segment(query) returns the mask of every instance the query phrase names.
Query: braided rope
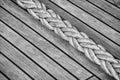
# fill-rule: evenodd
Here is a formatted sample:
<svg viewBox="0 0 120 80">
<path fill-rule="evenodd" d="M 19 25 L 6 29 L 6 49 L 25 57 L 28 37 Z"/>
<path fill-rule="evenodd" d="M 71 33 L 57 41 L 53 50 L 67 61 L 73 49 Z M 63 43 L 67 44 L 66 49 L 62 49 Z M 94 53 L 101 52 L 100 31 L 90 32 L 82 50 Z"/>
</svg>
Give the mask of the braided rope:
<svg viewBox="0 0 120 80">
<path fill-rule="evenodd" d="M 37 19 L 41 21 L 43 25 L 47 25 L 45 26 L 47 27 L 51 30 L 52 30 L 57 34 L 63 38 L 63 39 L 68 41 L 72 46 L 85 54 L 90 60 L 99 65 L 100 65 L 103 70 L 111 76 L 113 76 L 116 80 L 120 80 L 120 60 L 115 59 L 110 53 L 105 50 L 102 46 L 97 44 L 92 40 L 84 33 L 83 32 L 79 32 L 75 27 L 71 25 L 69 21 L 65 20 L 62 20 L 61 17 L 52 10 L 50 9 L 46 9 L 46 6 L 42 3 L 38 2 L 40 1 L 34 0 L 17 0 L 17 3 L 22 7 L 26 9 L 27 9 L 28 12 Z"/>
</svg>

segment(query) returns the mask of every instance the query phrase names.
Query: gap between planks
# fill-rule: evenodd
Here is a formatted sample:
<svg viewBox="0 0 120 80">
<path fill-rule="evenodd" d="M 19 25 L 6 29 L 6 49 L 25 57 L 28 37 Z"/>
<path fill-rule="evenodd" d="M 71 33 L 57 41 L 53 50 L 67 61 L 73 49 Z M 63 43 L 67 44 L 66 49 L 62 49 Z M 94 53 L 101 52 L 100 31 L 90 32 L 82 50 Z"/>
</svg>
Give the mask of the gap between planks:
<svg viewBox="0 0 120 80">
<path fill-rule="evenodd" d="M 20 52 L 11 45 L 6 41 L 2 38 L 0 38 L 1 43 L 0 50 L 1 48 L 1 52 L 5 53 L 3 54 L 5 55 L 18 65 L 20 67 L 28 74 L 33 78 L 37 80 L 41 79 L 48 80 L 46 79 L 53 80 L 55 79 L 53 78 L 49 75 L 42 69 L 40 68 L 42 67 L 39 67 L 27 57 L 22 54 L 22 52 Z"/>
<path fill-rule="evenodd" d="M 102 34 L 108 38 L 110 39 L 108 40 L 110 40 L 119 46 L 120 44 L 119 39 L 120 41 L 120 33 L 114 30 L 108 26 L 98 20 L 90 15 L 79 8 L 74 5 L 70 3 L 66 0 L 49 0 L 52 2 L 64 9 L 71 13 L 73 15 L 77 17 L 81 20 L 89 25 L 90 25 L 90 27 Z"/>
<path fill-rule="evenodd" d="M 82 22 L 78 19 L 76 18 L 78 17 L 73 16 L 70 12 L 68 15 L 68 13 L 65 9 L 65 11 L 60 8 L 49 1 L 47 0 L 40 0 L 42 1 L 46 4 L 50 4 L 51 5 L 46 5 L 49 7 L 53 9 L 56 13 L 60 14 L 60 15 L 68 20 L 74 25 L 81 31 L 83 31 L 89 34 L 89 36 L 93 39 L 98 43 L 104 45 L 102 46 L 106 47 L 106 50 L 110 51 L 112 54 L 113 55 L 118 58 L 120 58 L 117 56 L 120 56 L 118 53 L 120 52 L 120 47 L 113 42 L 109 40 L 111 39 L 106 38 L 103 34 L 102 36 L 101 33 L 95 31 L 95 30 L 88 27 L 90 25 L 83 23 L 85 22 L 81 23 Z M 74 17 L 69 16 L 71 15 Z M 63 14 L 65 15 L 62 15 Z M 68 16 L 65 16 L 66 15 Z M 105 45 L 106 44 L 108 45 Z"/>
<path fill-rule="evenodd" d="M 81 56 L 83 55 L 79 56 L 74 53 L 80 54 L 78 53 L 80 52 L 78 52 L 71 47 L 67 46 L 68 44 L 66 46 L 66 43 L 61 43 L 59 40 L 59 39 L 60 38 L 55 35 L 54 39 L 53 41 L 53 36 L 50 35 L 46 37 L 51 40 L 51 42 L 52 40 L 54 44 L 55 43 L 61 48 L 63 48 L 61 49 L 68 53 L 68 51 L 70 55 L 76 60 L 80 63 L 82 63 L 84 65 L 89 65 L 85 67 L 89 68 L 89 70 L 94 70 L 92 71 L 97 73 L 97 75 L 101 76 L 99 75 L 104 76 L 106 75 L 102 75 L 105 73 L 103 73 L 99 70 L 97 70 L 99 69 L 94 66 L 90 64 L 92 62 L 89 62 L 86 60 L 87 59 Z M 49 34 L 53 34 L 53 35 L 55 34 L 51 32 L 51 33 L 48 31 L 44 31 L 46 30 L 41 27 L 41 30 L 39 27 L 38 29 L 39 25 L 37 28 L 38 23 L 35 23 L 38 21 L 34 22 L 36 21 L 32 20 L 32 23 L 31 20 L 25 19 L 28 18 L 30 19 L 30 17 L 28 17 L 30 15 L 27 14 L 25 13 L 24 14 L 20 12 L 24 12 L 25 11 L 23 11 L 18 8 L 16 9 L 17 6 L 12 5 L 14 4 L 11 5 L 10 4 L 10 2 L 8 3 L 7 4 L 9 4 L 10 6 L 9 7 L 6 5 L 6 3 L 2 3 L 4 4 L 2 6 L 6 8 L 8 10 L 14 14 L 16 15 L 14 16 L 16 16 L 26 23 L 30 25 L 32 28 L 32 25 L 34 29 L 39 32 L 43 34 L 45 32 Z M 55 39 L 56 36 L 58 38 L 58 39 Z M 66 47 L 61 47 L 61 46 L 65 46 Z M 19 10 L 16 12 L 14 11 Z M 102 73 L 98 74 L 100 72 L 99 71 Z M 27 15 L 28 15 L 27 17 L 26 14 Z M 91 69 L 90 67 L 91 65 Z M 56 41 L 58 42 L 55 42 Z"/>
<path fill-rule="evenodd" d="M 35 48 L 30 46 L 32 45 L 28 45 L 28 42 L 20 38 L 19 37 L 19 42 L 20 40 L 19 45 L 20 43 L 19 47 L 18 46 L 18 44 L 17 46 L 18 48 L 16 48 L 20 51 L 21 49 L 19 50 L 20 46 L 21 45 L 22 45 L 22 48 L 23 46 L 21 53 L 28 56 L 29 58 L 30 56 L 29 60 L 30 59 L 36 63 L 40 66 L 41 66 L 53 75 L 55 75 L 53 76 L 57 78 L 55 79 L 60 79 L 60 80 L 64 79 L 65 80 L 70 80 L 68 79 L 73 80 L 71 79 L 75 80 L 75 78 L 74 78 L 67 73 L 65 72 L 67 71 L 65 71 L 53 62 L 53 60 L 51 63 L 51 59 L 50 59 L 43 55 L 42 57 L 42 54 L 44 54 Z M 33 76 L 33 78 L 37 78 L 39 80 L 40 78 L 41 77 L 37 77 L 33 75 L 30 76 Z M 11 43 L 14 47 L 16 46 L 16 45 L 15 45 Z M 31 72 L 29 72 L 29 74 L 33 73 Z M 13 39 L 9 41 L 15 40 Z M 21 44 L 20 42 L 21 42 L 23 43 Z M 27 71 L 29 71 L 28 69 Z"/>
<path fill-rule="evenodd" d="M 119 12 L 120 14 L 120 9 L 107 2 L 104 0 L 87 0 L 88 2 L 94 5 L 104 11 L 107 12 L 112 15 L 116 17 L 117 19 L 118 17 L 120 21 L 120 16 Z"/>
<path fill-rule="evenodd" d="M 0 70 L 0 80 L 9 80 L 11 79 L 7 77 L 9 76 L 7 76 L 2 72 Z"/>
<path fill-rule="evenodd" d="M 30 30 L 28 29 L 30 28 L 24 28 L 27 27 L 21 24 L 16 20 L 17 21 L 14 21 L 15 19 L 11 17 L 7 16 L 8 15 L 9 15 L 8 13 L 7 15 L 4 15 L 8 18 L 6 21 L 5 18 L 3 18 L 1 19 L 8 22 L 5 23 L 7 23 L 13 28 L 20 33 L 19 35 L 21 34 L 23 36 L 29 40 L 30 40 L 30 42 L 33 46 L 34 44 L 38 47 L 35 48 L 39 48 L 43 50 L 42 51 L 46 52 L 43 54 L 46 54 L 44 55 L 49 54 L 50 57 L 49 58 L 53 60 L 54 58 L 57 62 L 56 61 L 57 65 L 59 62 L 59 66 L 62 65 L 61 67 L 65 69 L 66 70 L 68 69 L 67 73 L 69 70 L 69 74 L 71 73 L 78 77 L 79 79 L 83 79 L 84 80 L 84 79 L 89 77 L 90 76 L 92 75 L 89 73 L 84 69 L 77 64 L 73 61 L 58 50 L 53 47 L 47 42 L 43 39 L 41 38 L 36 34 Z M 26 42 L 26 45 L 22 45 L 21 46 L 20 42 L 18 46 L 16 43 L 12 43 L 15 45 L 19 47 L 20 46 L 25 47 L 27 47 L 25 46 L 29 43 Z M 21 41 L 25 44 L 25 43 L 22 39 Z M 21 47 L 20 47 L 22 51 L 23 50 L 25 52 Z M 11 24 L 13 23 L 18 23 L 16 24 Z M 76 73 L 79 71 L 81 73 Z M 11 40 L 12 39 L 8 40 L 11 41 Z M 13 20 L 12 22 L 10 21 Z M 3 13 L 5 14 L 5 12 Z M 7 20 L 9 19 L 9 21 Z M 14 26 L 16 27 L 13 27 Z M 24 27 L 21 27 L 22 26 Z M 53 58 L 50 58 L 51 57 Z M 65 67 L 62 67 L 63 66 Z"/>
<path fill-rule="evenodd" d="M 13 64 L 13 62 L 12 62 L 7 58 L 4 56 L 3 55 L 5 54 L 1 53 L 0 54 L 0 71 L 4 74 L 10 79 L 13 80 L 18 80 L 16 79 L 21 80 L 32 80 L 32 79 L 22 72 L 18 67 Z M 0 36 L 0 38 L 1 38 L 1 37 Z"/>
<path fill-rule="evenodd" d="M 107 2 L 120 9 L 120 0 L 104 0 Z"/>
<path fill-rule="evenodd" d="M 120 32 L 120 26 L 119 28 L 120 24 L 119 20 L 114 17 L 111 15 L 102 10 L 88 2 L 89 1 L 83 0 L 78 0 L 80 1 L 76 0 L 68 0 L 68 1 L 77 7 L 81 9 L 90 15 L 102 22 L 110 27 L 116 31 Z"/>
</svg>

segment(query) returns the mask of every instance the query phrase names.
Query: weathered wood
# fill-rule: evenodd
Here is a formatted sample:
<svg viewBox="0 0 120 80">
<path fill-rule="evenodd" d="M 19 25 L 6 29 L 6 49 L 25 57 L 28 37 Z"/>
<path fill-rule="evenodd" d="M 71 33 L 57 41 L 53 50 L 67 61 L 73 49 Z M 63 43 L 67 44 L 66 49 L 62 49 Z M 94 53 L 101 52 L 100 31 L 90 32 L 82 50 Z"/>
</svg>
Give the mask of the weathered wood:
<svg viewBox="0 0 120 80">
<path fill-rule="evenodd" d="M 55 5 L 51 3 L 51 5 L 47 5 L 49 7 L 55 10 L 55 12 L 56 12 L 66 19 L 68 20 L 74 25 L 81 31 L 85 32 L 85 33 L 89 34 L 90 38 L 94 39 L 97 43 L 103 45 L 106 49 L 107 50 L 111 52 L 112 54 L 113 55 L 118 58 L 120 58 L 117 56 L 120 56 L 118 53 L 120 52 L 120 48 L 119 50 L 120 47 L 112 42 L 108 39 L 107 40 L 104 36 L 103 38 L 103 35 L 100 34 L 94 30 L 88 27 L 88 24 L 84 25 L 86 24 L 81 23 L 81 21 L 78 21 L 80 20 L 73 18 L 75 17 L 72 17 L 68 14 L 63 11 L 61 11 L 63 10 L 58 8 L 57 6 L 57 9 Z M 49 4 L 47 3 L 49 2 L 42 1 L 47 4 Z M 61 14 L 65 13 L 64 14 L 64 15 Z M 114 49 L 114 50 L 111 49 L 115 48 Z M 50 1 L 49 3 L 50 4 Z"/>
<path fill-rule="evenodd" d="M 49 75 L 43 70 L 31 61 L 20 52 L 11 45 L 6 41 L 2 38 L 0 36 L 0 45 L 1 43 L 0 48 L 1 52 L 5 54 L 3 55 L 5 55 L 20 67 L 26 72 L 28 73 L 26 74 L 28 74 L 36 80 L 42 80 L 40 79 L 46 80 L 50 79 L 48 80 L 54 80 L 54 78 L 53 78 Z"/>
<path fill-rule="evenodd" d="M 14 18 L 7 13 L 2 10 L 1 11 L 6 15 L 1 15 L 5 17 L 4 18 L 0 18 L 5 21 L 7 22 L 5 23 L 7 23 L 13 28 L 26 38 L 31 41 L 31 42 L 37 46 L 51 57 L 56 60 L 56 61 L 62 65 L 72 73 L 80 79 L 84 79 L 82 80 L 86 79 L 92 75 L 83 68 L 77 64 L 75 63 L 77 62 L 75 62 L 69 58 L 59 50 L 50 44 L 40 36 L 39 38 L 39 35 L 38 35 L 27 27 L 27 26 L 24 25 Z M 12 23 L 11 21 L 12 19 Z M 18 24 L 15 24 L 16 23 Z"/>
<path fill-rule="evenodd" d="M 112 5 L 104 0 L 89 0 L 89 2 L 90 2 L 102 9 L 108 12 L 113 15 L 119 19 L 120 19 L 120 15 L 119 12 L 120 14 L 120 9 Z"/>
<path fill-rule="evenodd" d="M 94 77 L 91 78 L 87 80 L 100 80 L 98 78 Z"/>
<path fill-rule="evenodd" d="M 17 6 L 8 0 L 4 0 L 4 1 L 1 0 L 0 3 L 0 5 L 6 9 L 13 14 L 22 21 L 28 25 L 40 34 L 45 38 L 49 40 L 55 45 L 60 49 L 67 55 L 78 62 L 79 65 L 81 65 L 81 64 L 91 71 L 102 79 L 107 80 L 113 79 L 104 73 L 103 74 L 103 70 L 102 70 L 96 65 L 92 63 L 85 57 L 84 56 L 83 54 L 77 51 L 67 43 L 55 34 L 54 33 L 54 32 L 48 30 L 48 29 L 42 27 L 46 27 L 44 26 L 39 27 L 41 26 L 39 25 L 43 25 L 38 21 L 33 19 L 33 17 Z M 58 7 L 54 5 L 48 1 L 47 0 L 43 0 L 44 3 L 46 3 L 46 5 L 50 7 L 57 12 L 61 13 L 62 14 L 60 15 L 64 17 L 73 23 L 74 25 L 79 24 L 79 26 L 81 26 L 85 26 L 85 25 L 65 12 L 65 11 L 62 10 Z M 95 32 L 96 33 L 96 35 L 101 35 L 97 33 L 95 31 L 90 29 L 91 31 L 88 32 L 87 29 L 86 29 L 83 27 L 83 29 L 81 28 L 82 30 L 91 34 L 91 32 Z M 96 36 L 92 37 L 95 38 L 97 37 L 98 42 L 101 43 L 102 41 Z M 112 50 L 113 52 L 117 52 L 112 48 L 111 49 L 109 45 L 108 48 L 109 50 L 109 47 L 111 51 Z M 108 39 L 107 41 L 106 38 L 102 38 L 105 39 L 106 42 L 111 43 Z M 63 14 L 64 12 L 64 15 L 62 15 Z M 110 44 L 113 45 L 115 44 Z M 89 29 L 89 27 L 87 28 Z M 102 44 L 104 44 L 103 42 Z M 53 7 L 55 8 L 52 8 Z"/>
<path fill-rule="evenodd" d="M 53 2 L 62 8 L 66 10 L 75 16 L 80 19 L 84 22 L 86 23 L 96 30 L 110 39 L 115 42 L 119 45 L 120 45 L 120 33 L 117 32 L 108 26 L 98 20 L 87 13 L 77 7 L 65 0 L 52 0 L 52 2 Z"/>
<path fill-rule="evenodd" d="M 0 80 L 8 80 L 3 74 L 2 75 L 0 71 Z"/>
<path fill-rule="evenodd" d="M 12 80 L 32 80 L 18 68 L 14 65 L 7 59 L 2 55 L 1 54 L 0 52 L 0 71 L 1 71 Z M 1 80 L 1 79 L 0 78 L 0 80 Z"/>
<path fill-rule="evenodd" d="M 16 33 L 10 29 L 2 23 L 0 21 L 0 25 L 2 25 L 2 29 L 0 29 L 4 32 L 1 33 L 3 37 L 4 37 L 17 47 L 22 51 L 28 56 L 41 66 L 45 69 L 55 77 L 58 79 L 63 80 L 76 80 L 74 77 L 69 74 L 63 69 L 53 61 L 42 53 L 41 51 L 37 49 L 24 39 L 21 37 Z M 43 42 L 45 41 L 40 40 Z"/>
<path fill-rule="evenodd" d="M 119 4 L 120 0 L 105 0 L 105 1 L 113 3 L 115 5 Z"/>
<path fill-rule="evenodd" d="M 120 57 L 117 56 L 120 56 L 118 53 L 120 52 L 119 48 L 120 50 L 120 47 L 119 46 L 115 44 L 105 37 L 94 30 L 90 28 L 89 28 L 87 24 L 86 25 L 82 23 L 82 22 L 77 19 L 76 18 L 78 17 L 74 17 L 69 14 L 60 8 L 49 1 L 47 0 L 43 0 L 41 1 L 45 3 L 47 7 L 51 8 L 58 14 L 71 22 L 71 24 L 78 28 L 79 31 L 82 31 L 88 34 L 89 37 L 96 41 L 96 43 L 103 45 L 106 49 L 107 50 L 114 56 L 118 58 L 120 58 Z"/>
<path fill-rule="evenodd" d="M 102 10 L 91 4 L 87 1 L 85 0 L 70 0 L 70 2 L 74 4 L 75 5 L 76 5 L 80 8 L 81 8 L 97 19 L 106 24 L 110 27 L 114 29 L 119 32 L 120 32 L 120 21 L 114 17 L 110 15 Z M 103 0 L 98 0 L 101 1 Z M 91 1 L 92 0 L 90 0 L 90 1 Z"/>
</svg>

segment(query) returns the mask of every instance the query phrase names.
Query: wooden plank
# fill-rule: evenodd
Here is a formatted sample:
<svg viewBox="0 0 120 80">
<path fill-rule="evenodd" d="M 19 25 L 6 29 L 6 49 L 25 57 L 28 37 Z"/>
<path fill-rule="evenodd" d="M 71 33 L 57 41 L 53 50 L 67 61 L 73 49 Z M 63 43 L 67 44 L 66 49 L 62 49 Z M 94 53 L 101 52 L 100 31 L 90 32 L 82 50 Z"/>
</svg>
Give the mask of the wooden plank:
<svg viewBox="0 0 120 80">
<path fill-rule="evenodd" d="M 102 9 L 109 13 L 113 15 L 119 19 L 120 19 L 120 15 L 119 12 L 120 14 L 120 9 L 107 2 L 104 0 L 89 0 L 89 2 L 90 2 Z"/>
<path fill-rule="evenodd" d="M 99 32 L 107 37 L 113 41 L 117 44 L 120 45 L 120 41 L 119 43 L 120 37 L 120 33 L 117 32 L 108 26 L 98 20 L 87 13 L 77 7 L 65 0 L 52 0 L 52 2 L 53 2 L 62 8 L 66 10 L 81 20 L 86 23 Z"/>
<path fill-rule="evenodd" d="M 3 0 L 6 2 L 4 2 L 1 0 L 0 5 L 6 9 L 13 14 L 22 21 L 28 25 L 33 29 L 43 36 L 43 37 L 48 39 L 49 40 L 60 49 L 67 55 L 76 61 L 80 65 L 82 64 L 87 69 L 93 73 L 98 76 L 102 79 L 107 80 L 111 80 L 112 78 L 104 73 L 103 70 L 101 70 L 98 66 L 94 64 L 90 61 L 80 52 L 79 52 L 72 47 L 67 43 L 55 34 L 54 33 L 54 32 L 47 30 L 49 29 L 43 28 L 46 26 L 41 26 L 40 28 L 40 25 L 43 25 L 38 21 L 33 19 L 33 17 L 17 6 L 8 0 Z M 44 3 L 46 3 L 46 5 L 54 10 L 66 19 L 70 21 L 73 25 L 82 26 L 82 27 L 78 29 L 81 30 L 85 31 L 85 32 L 90 34 L 92 38 L 95 38 L 98 42 L 99 43 L 100 43 L 106 46 L 106 44 L 102 42 L 100 38 L 103 37 L 102 38 L 102 39 L 112 45 L 115 45 L 113 44 L 109 41 L 109 40 L 105 38 L 93 30 L 88 27 L 85 27 L 86 25 L 82 23 L 78 20 L 75 18 L 71 16 L 67 13 L 47 0 L 43 0 Z M 110 47 L 111 46 L 107 46 L 109 50 L 110 50 L 114 53 L 116 53 L 118 52 L 114 50 L 118 48 L 117 45 L 115 49 Z M 98 34 L 100 37 L 99 39 Z M 89 32 L 87 31 L 88 29 L 89 31 Z M 95 34 L 95 35 L 93 34 L 94 32 Z"/>
<path fill-rule="evenodd" d="M 8 80 L 4 75 L 0 72 L 0 80 Z"/>
<path fill-rule="evenodd" d="M 2 38 L 0 36 L 0 45 L 1 43 L 0 48 L 1 52 L 5 53 L 3 54 L 5 55 L 20 67 L 32 77 L 36 80 L 40 80 L 41 79 L 46 80 L 50 79 L 48 80 L 54 80 L 54 78 L 53 78 L 49 75 L 43 70 L 35 64 L 21 53 L 6 41 Z"/>
<path fill-rule="evenodd" d="M 105 24 L 119 32 L 120 32 L 120 26 L 119 28 L 120 24 L 119 20 L 114 17 L 110 15 L 104 11 L 98 8 L 87 1 L 85 0 L 69 0 L 70 2 L 82 9 L 86 11 L 85 12 L 89 13 L 91 15 Z M 102 0 L 98 0 L 100 1 Z"/>
<path fill-rule="evenodd" d="M 16 33 L 14 32 L 5 25 L 4 24 L 0 22 L 0 25 L 2 25 L 2 29 L 0 29 L 4 32 L 0 34 L 13 44 L 22 51 L 33 60 L 45 69 L 50 73 L 56 77 L 56 79 L 65 80 L 76 80 L 74 77 L 69 74 L 62 68 L 49 58 L 45 55 L 41 51 L 37 49 L 28 42 L 21 37 Z"/>
<path fill-rule="evenodd" d="M 12 80 L 31 80 L 31 78 L 30 78 L 25 74 L 18 68 L 14 65 L 7 59 L 2 55 L 1 54 L 0 52 L 0 71 L 1 71 Z"/>
<path fill-rule="evenodd" d="M 115 5 L 119 5 L 120 4 L 120 0 L 105 0 L 105 1 L 113 3 Z"/>
<path fill-rule="evenodd" d="M 52 45 L 50 44 L 37 34 L 31 30 L 26 26 L 21 23 L 13 17 L 6 12 L 2 10 L 1 11 L 5 14 L 1 15 L 5 17 L 0 19 L 4 20 L 6 23 L 7 23 L 13 28 L 26 38 L 31 41 L 31 42 L 37 46 L 43 51 L 48 54 L 49 54 L 49 56 L 53 58 L 55 60 L 72 73 L 80 79 L 84 79 L 82 80 L 86 79 L 91 76 L 91 74 L 83 68 L 80 66 L 75 62 L 69 58 L 63 53 Z M 12 23 L 11 21 L 12 19 Z M 16 23 L 18 24 L 15 24 Z M 21 27 L 22 26 L 24 27 Z"/>
<path fill-rule="evenodd" d="M 111 55 L 113 55 L 118 58 L 120 58 L 120 57 L 117 56 L 120 56 L 118 53 L 119 53 L 120 49 L 119 50 L 120 47 L 112 42 L 107 38 L 105 36 L 103 37 L 104 36 L 100 34 L 94 30 L 88 27 L 91 27 L 89 25 L 84 23 L 85 24 L 81 23 L 81 21 L 77 19 L 74 19 L 78 17 L 71 16 L 65 12 L 65 11 L 61 9 L 50 2 L 49 3 L 50 4 L 51 3 L 51 5 L 47 5 L 47 6 L 51 8 L 57 13 L 61 16 L 70 21 L 73 25 L 77 27 L 79 31 L 82 31 L 90 35 L 88 36 L 93 39 L 99 44 L 103 45 L 106 49 L 107 50 L 113 54 Z M 42 0 L 45 4 L 49 4 L 48 3 L 47 1 Z M 114 49 L 114 50 L 111 49 L 115 48 Z M 65 15 L 62 15 L 63 14 Z"/>
<path fill-rule="evenodd" d="M 108 1 L 112 3 L 119 1 L 117 0 L 106 0 L 104 1 Z"/>
<path fill-rule="evenodd" d="M 94 77 L 91 78 L 87 80 L 100 80 L 98 78 Z"/>
</svg>

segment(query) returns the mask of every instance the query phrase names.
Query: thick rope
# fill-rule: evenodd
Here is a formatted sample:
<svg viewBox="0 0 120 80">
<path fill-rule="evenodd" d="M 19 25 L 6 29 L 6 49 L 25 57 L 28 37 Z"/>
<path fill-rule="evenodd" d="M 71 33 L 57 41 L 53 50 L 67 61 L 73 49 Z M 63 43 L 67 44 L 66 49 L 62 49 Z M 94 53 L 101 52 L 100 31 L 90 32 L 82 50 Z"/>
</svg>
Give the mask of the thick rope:
<svg viewBox="0 0 120 80">
<path fill-rule="evenodd" d="M 83 32 L 79 32 L 75 27 L 71 25 L 69 21 L 65 20 L 62 20 L 61 17 L 52 10 L 50 9 L 46 9 L 46 6 L 42 3 L 38 2 L 40 1 L 34 0 L 17 0 L 17 2 L 20 6 L 24 8 L 35 18 L 41 21 L 42 23 L 43 24 L 51 30 L 52 30 L 57 34 L 63 38 L 63 39 L 68 41 L 72 46 L 85 54 L 90 60 L 99 65 L 100 65 L 103 70 L 105 70 L 105 72 L 112 76 L 117 80 L 120 80 L 120 60 L 115 59 L 115 58 L 100 45 L 97 44 L 92 40 L 84 33 Z"/>
</svg>

